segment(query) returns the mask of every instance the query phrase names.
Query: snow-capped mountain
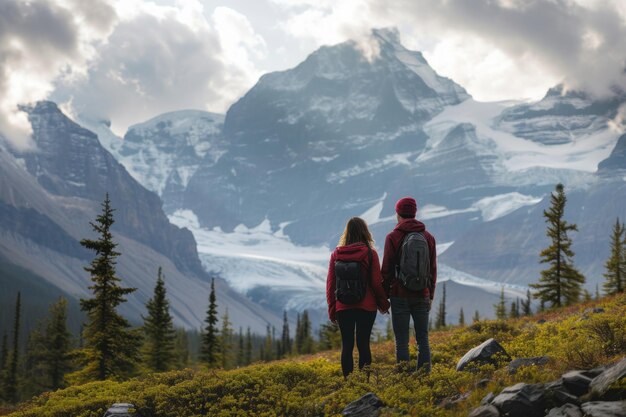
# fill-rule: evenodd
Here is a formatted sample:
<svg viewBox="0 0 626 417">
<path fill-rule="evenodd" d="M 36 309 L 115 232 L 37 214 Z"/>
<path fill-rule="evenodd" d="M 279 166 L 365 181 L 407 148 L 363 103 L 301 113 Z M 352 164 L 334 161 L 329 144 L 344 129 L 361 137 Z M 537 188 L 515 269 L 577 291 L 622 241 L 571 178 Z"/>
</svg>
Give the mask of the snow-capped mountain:
<svg viewBox="0 0 626 417">
<path fill-rule="evenodd" d="M 53 285 L 73 299 L 88 296 L 89 275 L 83 269 L 94 256 L 78 243 L 80 239 L 93 236 L 90 224 L 99 212 L 105 193 L 109 193 L 116 219 L 112 231 L 122 256 L 118 259 L 117 270 L 125 285 L 138 288 L 123 306 L 123 310 L 132 320 L 138 320 L 145 311 L 144 304 L 151 295 L 159 265 L 163 268 L 173 315 L 177 324 L 196 329 L 202 325 L 209 294 L 209 276 L 201 266 L 194 237 L 189 230 L 179 228 L 170 223 L 162 210 L 162 204 L 158 196 L 142 187 L 100 144 L 95 134 L 71 121 L 52 102 L 41 102 L 27 108 L 37 150 L 19 153 L 0 145 L 0 208 L 3 214 L 0 224 L 0 258 L 15 267 L 21 268 Z M 254 331 L 263 332 L 268 322 L 278 325 L 281 321 L 280 317 L 234 292 L 223 280 L 217 279 L 217 287 L 221 311 L 228 307 L 232 320 L 242 324 L 247 323 Z"/>
<path fill-rule="evenodd" d="M 108 122 L 78 119 L 95 132 L 103 145 L 119 162 L 123 164 L 134 178 L 145 187 L 159 195 L 163 201 L 165 210 L 174 209 L 181 206 L 182 193 L 186 188 L 189 180 L 201 164 L 215 163 L 224 152 L 225 146 L 222 139 L 224 115 L 195 110 L 185 110 L 166 113 L 139 124 L 134 125 L 129 128 L 123 139 L 116 136 L 110 131 Z"/>
</svg>

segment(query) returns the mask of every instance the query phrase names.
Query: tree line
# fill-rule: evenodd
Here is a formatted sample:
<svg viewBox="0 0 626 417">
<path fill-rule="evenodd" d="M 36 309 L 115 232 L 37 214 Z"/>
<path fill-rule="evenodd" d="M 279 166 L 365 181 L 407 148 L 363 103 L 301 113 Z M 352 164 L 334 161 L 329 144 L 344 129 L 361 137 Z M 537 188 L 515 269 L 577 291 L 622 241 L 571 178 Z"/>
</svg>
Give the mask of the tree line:
<svg viewBox="0 0 626 417">
<path fill-rule="evenodd" d="M 245 333 L 241 327 L 236 334 L 230 321 L 228 309 L 218 318 L 215 280 L 211 282 L 205 326 L 200 333 L 175 328 L 170 311 L 163 272 L 159 266 L 152 297 L 145 303 L 146 314 L 140 327 L 134 326 L 116 310 L 136 288 L 123 287 L 115 269 L 116 259 L 120 254 L 111 232 L 114 218 L 110 200 L 107 194 L 101 212 L 90 225 L 97 235 L 97 239 L 82 239 L 80 244 L 95 252 L 96 256 L 85 269 L 91 276 L 91 298 L 79 300 L 81 309 L 87 317 L 77 339 L 72 336 L 67 324 L 67 300 L 62 298 L 50 306 L 49 315 L 28 335 L 25 347 L 19 344 L 22 318 L 21 293 L 17 292 L 11 338 L 5 333 L 2 337 L 0 349 L 0 401 L 13 404 L 43 392 L 92 381 L 123 380 L 138 375 L 190 367 L 229 368 L 247 365 L 257 360 L 266 361 L 284 358 L 294 354 L 311 353 L 324 347 L 314 340 L 308 311 L 298 314 L 294 339 L 290 334 L 287 312 L 283 315 L 282 334 L 277 338 L 275 327 L 268 325 L 266 335 L 253 334 L 248 326 Z M 199 356 L 192 355 L 192 345 L 199 344 Z"/>
</svg>

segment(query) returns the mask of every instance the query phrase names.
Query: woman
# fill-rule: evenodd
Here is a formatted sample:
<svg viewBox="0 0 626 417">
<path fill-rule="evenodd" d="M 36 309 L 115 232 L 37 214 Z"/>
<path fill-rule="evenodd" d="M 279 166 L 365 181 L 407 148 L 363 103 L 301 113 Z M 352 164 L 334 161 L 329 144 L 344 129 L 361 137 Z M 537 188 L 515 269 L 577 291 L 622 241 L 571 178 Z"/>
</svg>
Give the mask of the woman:
<svg viewBox="0 0 626 417">
<path fill-rule="evenodd" d="M 376 314 L 377 307 L 383 314 L 388 312 L 389 304 L 382 286 L 378 254 L 373 248 L 373 239 L 365 221 L 357 217 L 353 217 L 348 221 L 337 247 L 331 256 L 328 271 L 326 288 L 329 318 L 332 323 L 338 323 L 342 339 L 342 349 L 341 362 L 344 378 L 353 371 L 353 353 L 356 330 L 356 342 L 359 355 L 359 369 L 371 364 L 370 337 Z M 357 288 L 354 294 L 355 283 Z"/>
</svg>

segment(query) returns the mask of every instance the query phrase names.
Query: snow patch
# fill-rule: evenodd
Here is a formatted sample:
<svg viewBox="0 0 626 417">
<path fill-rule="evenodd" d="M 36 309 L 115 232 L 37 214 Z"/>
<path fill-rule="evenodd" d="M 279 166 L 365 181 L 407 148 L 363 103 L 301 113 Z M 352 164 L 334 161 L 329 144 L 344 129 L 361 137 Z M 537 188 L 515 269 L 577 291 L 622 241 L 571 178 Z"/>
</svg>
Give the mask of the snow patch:
<svg viewBox="0 0 626 417">
<path fill-rule="evenodd" d="M 497 156 L 506 171 L 521 171 L 536 167 L 566 169 L 591 173 L 596 171 L 598 163 L 607 158 L 614 147 L 619 135 L 608 127 L 573 137 L 569 143 L 548 145 L 525 139 L 505 131 L 493 128 L 494 122 L 508 104 L 496 102 L 486 103 L 468 99 L 457 105 L 447 107 L 424 126 L 424 130 L 430 137 L 425 154 L 419 156 L 419 160 L 429 158 L 445 137 L 445 133 L 462 123 L 472 124 L 475 128 L 479 146 L 478 153 Z"/>
<path fill-rule="evenodd" d="M 362 218 L 370 226 L 380 222 L 381 220 L 380 215 L 382 211 L 384 202 L 387 196 L 386 191 L 381 198 L 369 209 L 367 210 L 358 217 Z"/>
<path fill-rule="evenodd" d="M 438 244 L 436 246 L 436 251 L 438 256 L 442 254 L 453 245 L 454 241 L 450 242 L 449 242 Z"/>
<path fill-rule="evenodd" d="M 539 203 L 542 199 L 542 197 L 536 197 L 528 196 L 515 192 L 484 198 L 471 205 L 474 208 L 481 211 L 483 222 L 491 221 L 504 216 L 522 207 Z"/>
</svg>

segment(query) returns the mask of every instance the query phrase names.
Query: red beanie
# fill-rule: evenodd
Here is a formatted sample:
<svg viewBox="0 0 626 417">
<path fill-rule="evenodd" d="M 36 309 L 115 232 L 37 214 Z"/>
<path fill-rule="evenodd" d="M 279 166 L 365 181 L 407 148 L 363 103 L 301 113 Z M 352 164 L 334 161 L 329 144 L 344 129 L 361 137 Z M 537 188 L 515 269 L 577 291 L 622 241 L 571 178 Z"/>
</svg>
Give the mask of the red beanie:
<svg viewBox="0 0 626 417">
<path fill-rule="evenodd" d="M 405 218 L 415 218 L 417 210 L 417 205 L 416 200 L 410 197 L 404 197 L 397 201 L 395 208 L 396 213 Z"/>
</svg>

